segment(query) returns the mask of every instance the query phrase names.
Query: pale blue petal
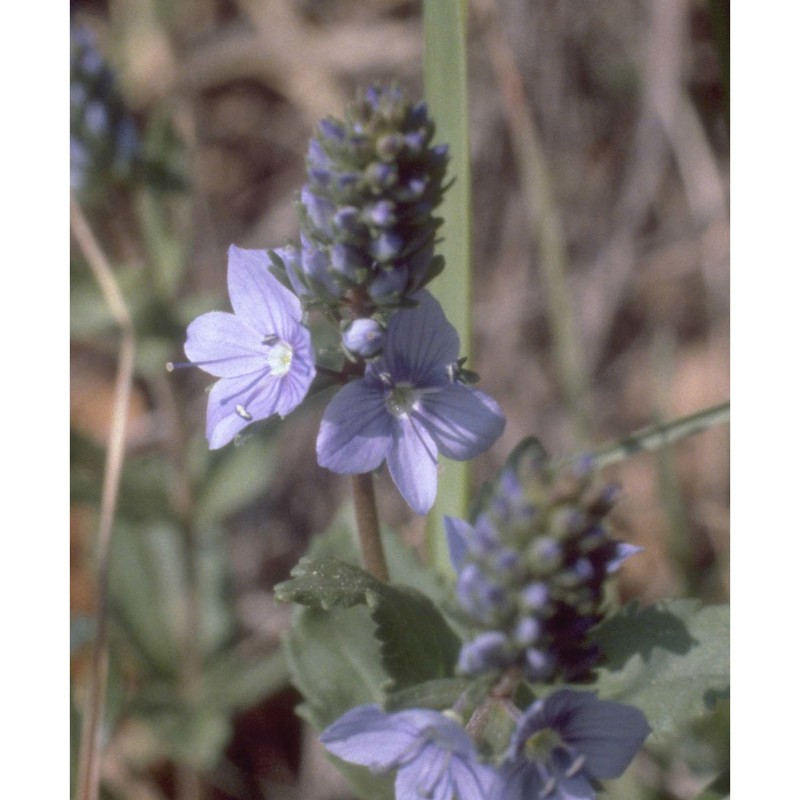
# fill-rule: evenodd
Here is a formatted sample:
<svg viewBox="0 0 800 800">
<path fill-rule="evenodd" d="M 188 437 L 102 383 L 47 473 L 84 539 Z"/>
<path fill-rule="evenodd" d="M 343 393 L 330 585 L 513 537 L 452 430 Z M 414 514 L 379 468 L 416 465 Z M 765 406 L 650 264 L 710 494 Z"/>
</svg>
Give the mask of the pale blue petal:
<svg viewBox="0 0 800 800">
<path fill-rule="evenodd" d="M 393 715 L 386 715 L 376 704 L 352 708 L 320 734 L 320 741 L 333 754 L 346 761 L 366 766 L 375 771 L 388 771 L 417 753 L 421 745 L 418 728 Z"/>
<path fill-rule="evenodd" d="M 545 700 L 543 716 L 549 726 L 555 728 L 565 741 L 586 757 L 585 770 L 595 778 L 613 778 L 621 775 L 641 747 L 650 732 L 650 728 L 642 712 L 633 707 L 610 701 L 601 701 L 592 693 L 563 690 L 555 693 Z"/>
<path fill-rule="evenodd" d="M 452 762 L 453 758 L 450 753 L 437 747 L 433 743 L 428 743 L 416 758 L 399 769 L 395 785 L 396 800 L 452 800 L 453 795 L 452 784 L 449 773 L 448 761 Z"/>
<path fill-rule="evenodd" d="M 243 429 L 251 422 L 271 416 L 276 410 L 280 380 L 265 372 L 261 376 L 257 373 L 234 378 L 225 378 L 218 381 L 209 392 L 207 414 L 206 433 L 210 449 L 217 449 L 227 444 Z"/>
<path fill-rule="evenodd" d="M 500 437 L 506 425 L 505 417 L 498 404 L 486 394 L 458 383 L 451 383 L 429 393 L 422 395 L 417 415 L 423 418 L 426 427 L 444 456 L 459 461 L 470 460 L 486 450 Z"/>
<path fill-rule="evenodd" d="M 387 461 L 391 475 L 401 494 L 415 513 L 422 515 L 427 514 L 434 502 L 436 494 L 438 465 L 436 459 L 437 455 L 436 444 L 421 424 L 409 416 L 393 418 L 392 433 L 392 443 L 387 456 Z"/>
<path fill-rule="evenodd" d="M 231 303 L 236 314 L 264 335 L 275 334 L 288 341 L 302 316 L 300 300 L 268 271 L 271 263 L 266 251 L 244 249 L 231 245 L 228 252 L 228 287 Z"/>
<path fill-rule="evenodd" d="M 541 778 L 535 766 L 529 762 L 522 760 L 504 768 L 497 779 L 492 785 L 492 792 L 486 795 L 491 800 L 538 800 L 543 787 Z"/>
<path fill-rule="evenodd" d="M 484 800 L 492 795 L 495 786 L 498 781 L 498 773 L 492 768 L 487 765 L 479 763 L 475 758 L 463 758 L 461 759 L 454 759 L 450 771 L 453 784 L 456 790 L 455 800 Z"/>
<path fill-rule="evenodd" d="M 303 325 L 298 325 L 294 336 L 289 343 L 293 350 L 292 360 L 289 372 L 280 378 L 281 382 L 275 410 L 283 418 L 296 408 L 305 397 L 316 374 L 314 363 L 314 352 L 309 331 Z"/>
<path fill-rule="evenodd" d="M 385 362 L 395 382 L 409 382 L 416 386 L 423 386 L 444 383 L 447 379 L 446 367 L 457 360 L 459 352 L 459 339 L 455 328 L 448 322 L 440 305 L 428 291 L 420 291 L 412 297 L 419 303 L 417 307 L 398 311 L 392 316 L 388 326 L 384 351 Z"/>
<path fill-rule="evenodd" d="M 234 377 L 262 370 L 266 367 L 266 351 L 261 344 L 262 339 L 256 331 L 236 316 L 226 312 L 213 311 L 204 314 L 197 318 L 188 326 L 186 343 L 184 349 L 188 358 L 207 372 L 217 377 Z"/>
<path fill-rule="evenodd" d="M 360 379 L 343 386 L 332 399 L 325 410 L 318 435 L 316 448 L 319 464 L 337 473 L 350 474 L 365 473 L 377 469 L 386 457 L 391 441 L 392 418 L 386 406 L 382 390 Z"/>
</svg>

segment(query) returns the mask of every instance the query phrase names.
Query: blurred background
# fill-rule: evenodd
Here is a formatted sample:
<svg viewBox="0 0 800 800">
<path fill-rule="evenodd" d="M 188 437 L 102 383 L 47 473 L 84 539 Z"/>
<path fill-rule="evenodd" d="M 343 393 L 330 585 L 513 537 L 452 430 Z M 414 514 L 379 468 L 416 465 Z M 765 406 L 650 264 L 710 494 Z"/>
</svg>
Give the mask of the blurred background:
<svg viewBox="0 0 800 800">
<path fill-rule="evenodd" d="M 332 800 L 350 795 L 292 711 L 297 701 L 278 645 L 291 611 L 272 600 L 272 585 L 286 578 L 313 535 L 325 529 L 346 497 L 348 482 L 316 466 L 313 443 L 327 396 L 313 398 L 281 424 L 263 423 L 240 446 L 209 453 L 203 434 L 208 376 L 196 371 L 165 372 L 166 361 L 181 360 L 186 325 L 200 312 L 229 308 L 225 288 L 227 247 L 276 248 L 299 234 L 294 202 L 303 180 L 306 145 L 319 118 L 340 114 L 360 85 L 398 80 L 414 98 L 423 96 L 421 3 L 404 0 L 112 0 L 71 3 L 71 187 L 123 291 L 135 328 L 136 360 L 124 468 L 111 552 L 109 685 L 103 733 L 102 796 L 116 800 Z M 556 456 L 727 400 L 729 376 L 728 257 L 728 3 L 723 0 L 474 0 L 470 5 L 469 61 L 474 204 L 474 335 L 468 364 L 506 411 L 509 426 L 498 444 L 473 464 L 475 485 L 491 476 L 521 437 L 535 433 Z M 728 430 L 715 428 L 661 453 L 637 455 L 609 472 L 625 489 L 614 515 L 619 537 L 646 548 L 622 570 L 621 599 L 696 596 L 713 603 L 728 600 Z M 73 755 L 77 752 L 97 602 L 95 537 L 119 350 L 118 328 L 79 246 L 73 245 L 71 261 L 71 550 Z M 675 747 L 651 750 L 636 762 L 633 781 L 609 791 L 631 800 L 692 799 L 727 756 L 723 721 L 715 718 Z M 578 437 L 554 349 L 554 327 L 565 312 L 542 271 L 553 241 L 566 269 L 574 343 L 589 392 L 583 399 L 586 438 Z M 423 530 L 383 473 L 376 480 L 382 517 L 412 545 L 420 546 Z M 530 169 L 541 179 L 531 192 Z"/>
</svg>

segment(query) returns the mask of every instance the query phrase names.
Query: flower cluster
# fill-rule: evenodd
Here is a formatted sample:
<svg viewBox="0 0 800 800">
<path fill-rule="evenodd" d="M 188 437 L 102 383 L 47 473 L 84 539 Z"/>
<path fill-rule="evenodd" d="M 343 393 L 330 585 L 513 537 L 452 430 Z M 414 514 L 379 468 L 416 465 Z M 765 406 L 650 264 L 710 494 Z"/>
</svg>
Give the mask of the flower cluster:
<svg viewBox="0 0 800 800">
<path fill-rule="evenodd" d="M 595 487 L 588 462 L 560 474 L 538 451 L 503 471 L 473 524 L 449 517 L 445 520 L 451 556 L 457 571 L 457 603 L 470 624 L 481 631 L 461 649 L 459 671 L 472 675 L 519 666 L 530 681 L 577 680 L 586 677 L 598 657 L 597 648 L 588 641 L 587 632 L 599 621 L 603 581 L 639 548 L 610 539 L 605 518 L 617 495 L 616 486 Z"/>
<path fill-rule="evenodd" d="M 231 442 L 247 425 L 276 413 L 284 417 L 304 399 L 316 372 L 309 330 L 302 324 L 304 308 L 320 307 L 341 326 L 344 367 L 336 376 L 343 385 L 325 411 L 317 443 L 319 464 L 337 473 L 354 474 L 376 471 L 384 461 L 401 493 L 416 514 L 427 514 L 435 501 L 439 454 L 455 460 L 472 459 L 493 444 L 505 428 L 505 417 L 495 401 L 472 386 L 477 376 L 463 369 L 458 335 L 436 300 L 423 287 L 441 265 L 432 252 L 438 221 L 431 213 L 441 198 L 447 148 L 430 146 L 434 128 L 423 104 L 411 105 L 398 89 L 370 89 L 349 110 L 345 122 L 325 120 L 309 151 L 309 181 L 299 196 L 303 234 L 300 249 L 290 245 L 270 252 L 229 248 L 228 287 L 234 313 L 209 312 L 189 325 L 185 351 L 191 363 L 220 379 L 209 393 L 206 433 L 212 449 Z"/>
<path fill-rule="evenodd" d="M 116 88 L 113 74 L 98 50 L 91 32 L 83 27 L 73 27 L 71 31 L 70 139 L 70 156 L 71 184 L 73 189 L 82 189 L 93 176 L 102 172 L 122 177 L 128 175 L 135 162 L 139 146 L 139 139 L 133 119 L 125 107 Z"/>
<path fill-rule="evenodd" d="M 346 111 L 345 120 L 324 119 L 310 145 L 308 156 L 308 181 L 302 189 L 298 203 L 302 227 L 301 246 L 275 249 L 276 264 L 284 269 L 293 288 L 307 305 L 317 304 L 327 308 L 339 319 L 370 317 L 379 307 L 398 307 L 405 298 L 421 289 L 443 266 L 441 259 L 434 256 L 434 235 L 441 221 L 431 214 L 441 200 L 447 159 L 447 146 L 430 146 L 434 130 L 424 103 L 411 104 L 398 88 L 371 88 Z"/>
<path fill-rule="evenodd" d="M 497 766 L 480 760 L 475 745 L 454 714 L 416 708 L 391 714 L 382 712 L 375 704 L 351 709 L 322 733 L 321 741 L 330 752 L 348 762 L 365 766 L 377 774 L 396 771 L 395 790 L 397 800 L 527 800 L 532 799 L 593 800 L 596 795 L 591 781 L 621 776 L 651 731 L 641 711 L 622 704 L 599 700 L 593 693 L 562 690 L 533 703 L 518 719 L 509 743 Z"/>
</svg>

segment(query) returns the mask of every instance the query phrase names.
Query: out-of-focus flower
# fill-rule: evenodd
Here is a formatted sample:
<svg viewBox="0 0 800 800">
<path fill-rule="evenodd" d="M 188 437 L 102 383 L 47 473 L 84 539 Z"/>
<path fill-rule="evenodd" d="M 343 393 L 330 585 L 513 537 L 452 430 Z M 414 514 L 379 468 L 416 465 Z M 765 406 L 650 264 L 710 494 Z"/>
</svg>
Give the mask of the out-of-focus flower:
<svg viewBox="0 0 800 800">
<path fill-rule="evenodd" d="M 382 357 L 367 365 L 364 377 L 348 383 L 333 397 L 324 414 L 317 442 L 317 454 L 320 465 L 338 473 L 353 474 L 375 470 L 386 460 L 393 479 L 402 495 L 416 513 L 425 514 L 430 510 L 436 495 L 438 454 L 457 460 L 468 460 L 485 451 L 501 434 L 505 426 L 505 418 L 497 403 L 489 396 L 452 378 L 452 365 L 458 359 L 459 343 L 457 332 L 447 321 L 440 305 L 429 293 L 424 291 L 415 296 L 417 307 L 396 312 L 389 321 Z"/>
<path fill-rule="evenodd" d="M 436 711 L 425 709 L 414 709 L 388 714 L 372 704 L 351 709 L 323 732 L 320 738 L 324 746 L 333 754 L 346 761 L 365 766 L 377 774 L 396 770 L 395 792 L 397 800 L 484 800 L 491 793 L 496 774 L 492 768 L 479 762 L 473 742 L 462 727 L 453 719 Z"/>
<path fill-rule="evenodd" d="M 185 351 L 192 364 L 167 366 L 196 366 L 219 378 L 210 391 L 208 401 L 206 436 L 212 449 L 220 448 L 229 442 L 250 423 L 277 414 L 285 417 L 303 400 L 315 375 L 314 358 L 309 331 L 301 324 L 302 311 L 299 300 L 269 272 L 269 259 L 266 252 L 230 246 L 228 253 L 228 290 L 234 313 L 214 311 L 201 315 L 188 326 Z"/>
<path fill-rule="evenodd" d="M 650 728 L 644 716 L 638 709 L 618 703 L 599 700 L 593 693 L 562 690 L 534 703 L 519 719 L 500 772 L 500 777 L 489 796 L 490 800 L 548 800 L 593 800 L 596 796 L 591 780 L 617 778 L 624 772 L 650 732 Z"/>
<path fill-rule="evenodd" d="M 92 32 L 83 26 L 71 27 L 70 141 L 71 187 L 79 191 L 96 178 L 110 178 L 121 179 L 130 177 L 139 156 L 139 138 L 134 121 L 116 87 L 114 74 L 98 50 Z"/>
</svg>

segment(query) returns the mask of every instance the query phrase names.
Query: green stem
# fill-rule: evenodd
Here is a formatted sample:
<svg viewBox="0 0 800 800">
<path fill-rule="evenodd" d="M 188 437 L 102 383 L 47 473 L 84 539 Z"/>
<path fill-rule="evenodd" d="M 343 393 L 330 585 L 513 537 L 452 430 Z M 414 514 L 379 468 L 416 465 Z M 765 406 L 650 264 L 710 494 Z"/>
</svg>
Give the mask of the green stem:
<svg viewBox="0 0 800 800">
<path fill-rule="evenodd" d="M 352 485 L 357 526 L 363 561 L 365 569 L 374 577 L 383 582 L 389 582 L 389 572 L 380 535 L 380 529 L 372 475 L 371 473 L 352 475 Z"/>
<path fill-rule="evenodd" d="M 726 402 L 688 416 L 667 423 L 652 425 L 641 429 L 628 436 L 601 446 L 592 452 L 596 468 L 606 467 L 620 462 L 629 456 L 644 451 L 654 451 L 715 426 L 730 421 L 730 403 Z"/>
</svg>

